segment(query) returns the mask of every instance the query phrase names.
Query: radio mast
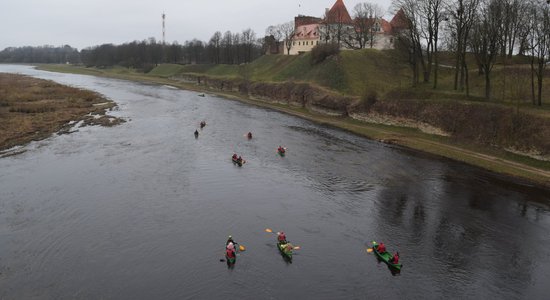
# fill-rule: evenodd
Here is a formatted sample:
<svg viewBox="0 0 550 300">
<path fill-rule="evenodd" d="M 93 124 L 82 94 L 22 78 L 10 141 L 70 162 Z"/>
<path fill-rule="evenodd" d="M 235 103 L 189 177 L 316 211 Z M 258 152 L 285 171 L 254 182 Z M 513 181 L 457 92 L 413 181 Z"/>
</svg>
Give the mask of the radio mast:
<svg viewBox="0 0 550 300">
<path fill-rule="evenodd" d="M 162 14 L 162 44 L 165 45 L 165 16 L 166 16 L 164 12 Z"/>
</svg>

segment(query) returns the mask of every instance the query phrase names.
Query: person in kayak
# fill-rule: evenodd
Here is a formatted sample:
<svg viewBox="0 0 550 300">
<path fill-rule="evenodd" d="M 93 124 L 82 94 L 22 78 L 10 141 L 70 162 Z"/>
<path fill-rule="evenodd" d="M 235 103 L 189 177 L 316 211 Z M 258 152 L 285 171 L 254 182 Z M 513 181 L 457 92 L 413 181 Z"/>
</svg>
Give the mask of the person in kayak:
<svg viewBox="0 0 550 300">
<path fill-rule="evenodd" d="M 393 256 L 391 260 L 390 259 L 390 263 L 394 264 L 398 264 L 399 260 L 399 252 L 396 252 Z"/>
<path fill-rule="evenodd" d="M 252 133 L 250 132 L 249 131 L 247 135 L 248 139 L 251 139 L 252 137 Z"/>
<path fill-rule="evenodd" d="M 233 154 L 232 158 L 233 160 L 237 160 L 238 158 L 237 154 Z"/>
<path fill-rule="evenodd" d="M 228 239 L 226 242 L 226 246 L 230 247 L 229 246 L 231 243 L 233 247 L 235 243 L 236 244 L 237 244 L 233 239 L 231 235 L 230 236 L 229 234 Z"/>
<path fill-rule="evenodd" d="M 242 164 L 243 162 L 243 160 L 241 156 L 240 155 L 237 159 L 237 162 Z"/>
<path fill-rule="evenodd" d="M 194 135 L 196 136 L 200 135 L 199 134 L 198 130 L 195 130 Z"/>
<path fill-rule="evenodd" d="M 285 153 L 285 148 L 279 145 L 278 151 L 281 153 Z"/>
<path fill-rule="evenodd" d="M 294 248 L 294 247 L 290 242 L 286 242 L 286 243 L 283 248 L 283 251 L 288 254 L 291 253 Z"/>
<path fill-rule="evenodd" d="M 286 244 L 287 243 L 286 238 L 286 234 L 285 236 L 284 232 L 279 232 L 278 235 L 278 242 L 282 244 Z"/>
<path fill-rule="evenodd" d="M 381 253 L 381 254 L 386 252 L 386 248 L 384 244 L 384 243 L 381 242 L 378 246 L 377 244 L 376 250 L 380 253 Z"/>
<path fill-rule="evenodd" d="M 226 248 L 226 254 L 228 258 L 235 258 L 236 253 L 235 252 L 235 248 L 233 243 L 229 243 Z"/>
</svg>

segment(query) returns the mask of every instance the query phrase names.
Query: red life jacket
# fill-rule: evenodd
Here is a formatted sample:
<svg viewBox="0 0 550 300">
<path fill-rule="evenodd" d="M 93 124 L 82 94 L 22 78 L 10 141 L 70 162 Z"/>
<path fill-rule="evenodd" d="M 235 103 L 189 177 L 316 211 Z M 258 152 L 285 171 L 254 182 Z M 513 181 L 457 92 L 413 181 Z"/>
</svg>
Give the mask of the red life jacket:
<svg viewBox="0 0 550 300">
<path fill-rule="evenodd" d="M 382 243 L 380 244 L 379 245 L 377 250 L 379 253 L 383 253 L 386 252 L 386 249 L 384 244 Z"/>
<path fill-rule="evenodd" d="M 396 253 L 393 257 L 392 262 L 393 264 L 397 264 L 399 261 L 399 257 Z"/>
<path fill-rule="evenodd" d="M 235 253 L 234 250 L 228 249 L 227 248 L 226 253 L 227 257 L 229 258 L 233 258 L 235 257 Z"/>
<path fill-rule="evenodd" d="M 279 234 L 278 237 L 278 241 L 281 242 L 286 241 L 286 236 L 283 234 Z"/>
</svg>

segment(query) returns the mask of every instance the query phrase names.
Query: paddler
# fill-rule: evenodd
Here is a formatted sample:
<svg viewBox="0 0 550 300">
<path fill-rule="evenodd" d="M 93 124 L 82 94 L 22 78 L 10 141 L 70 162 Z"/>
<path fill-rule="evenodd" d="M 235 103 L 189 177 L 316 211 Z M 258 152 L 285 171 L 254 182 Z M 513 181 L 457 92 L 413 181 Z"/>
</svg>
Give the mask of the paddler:
<svg viewBox="0 0 550 300">
<path fill-rule="evenodd" d="M 383 242 L 382 241 L 379 245 L 375 246 L 376 250 L 381 254 L 386 252 L 386 248 Z"/>
<path fill-rule="evenodd" d="M 284 232 L 279 232 L 278 235 L 278 242 L 282 244 L 283 244 L 287 243 L 286 238 L 286 236 Z"/>
<path fill-rule="evenodd" d="M 399 252 L 396 252 L 393 256 L 391 260 L 390 259 L 390 263 L 394 264 L 398 264 L 399 260 Z"/>
</svg>

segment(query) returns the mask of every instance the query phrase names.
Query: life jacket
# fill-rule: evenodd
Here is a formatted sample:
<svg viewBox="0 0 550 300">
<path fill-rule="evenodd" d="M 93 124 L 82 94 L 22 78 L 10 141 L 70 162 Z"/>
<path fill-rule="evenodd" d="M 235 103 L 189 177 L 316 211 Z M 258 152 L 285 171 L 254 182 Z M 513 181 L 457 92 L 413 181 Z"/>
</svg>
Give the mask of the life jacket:
<svg viewBox="0 0 550 300">
<path fill-rule="evenodd" d="M 227 249 L 226 252 L 227 257 L 230 258 L 234 258 L 235 256 L 235 251 L 233 250 Z"/>
<path fill-rule="evenodd" d="M 286 237 L 285 234 L 279 234 L 278 237 L 278 241 L 281 242 L 286 241 Z"/>
<path fill-rule="evenodd" d="M 394 264 L 397 264 L 399 261 L 399 257 L 396 253 L 393 257 L 392 261 L 390 261 Z"/>
<path fill-rule="evenodd" d="M 386 249 L 384 244 L 382 243 L 380 244 L 379 245 L 377 250 L 379 253 L 383 253 L 386 252 Z"/>
</svg>

